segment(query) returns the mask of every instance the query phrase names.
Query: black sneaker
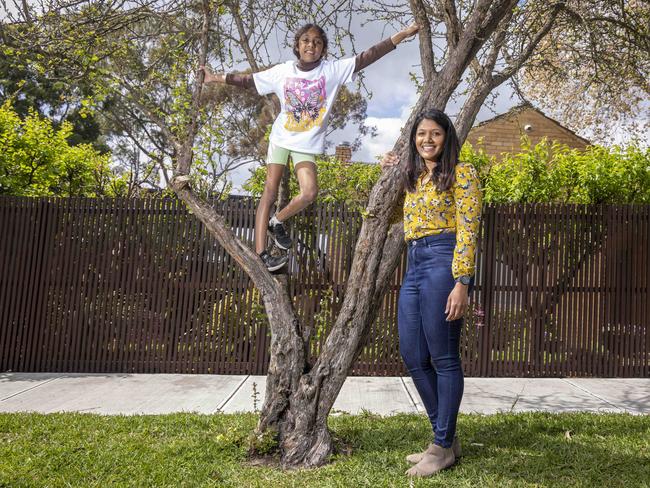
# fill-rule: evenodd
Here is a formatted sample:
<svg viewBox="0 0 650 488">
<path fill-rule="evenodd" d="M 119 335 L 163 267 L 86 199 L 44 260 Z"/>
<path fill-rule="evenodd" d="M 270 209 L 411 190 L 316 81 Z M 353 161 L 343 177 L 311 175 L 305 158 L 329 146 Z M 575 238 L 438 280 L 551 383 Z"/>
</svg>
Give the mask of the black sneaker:
<svg viewBox="0 0 650 488">
<path fill-rule="evenodd" d="M 288 256 L 274 256 L 270 255 L 267 251 L 263 251 L 260 255 L 260 257 L 265 265 L 270 272 L 275 271 L 281 268 L 286 264 L 288 260 Z"/>
<path fill-rule="evenodd" d="M 293 242 L 282 223 L 274 224 L 269 223 L 268 230 L 271 235 L 272 236 L 277 247 L 283 250 L 287 250 L 291 247 Z"/>
</svg>

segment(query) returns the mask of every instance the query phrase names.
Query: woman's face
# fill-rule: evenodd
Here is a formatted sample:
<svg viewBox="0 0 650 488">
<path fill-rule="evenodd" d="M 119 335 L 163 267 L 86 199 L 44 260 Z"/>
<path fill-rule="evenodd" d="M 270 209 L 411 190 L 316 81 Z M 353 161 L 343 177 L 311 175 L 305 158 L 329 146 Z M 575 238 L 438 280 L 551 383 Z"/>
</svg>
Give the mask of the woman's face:
<svg viewBox="0 0 650 488">
<path fill-rule="evenodd" d="M 427 119 L 423 119 L 419 124 L 416 130 L 415 139 L 416 148 L 421 157 L 426 161 L 431 162 L 438 162 L 442 154 L 445 140 L 445 132 L 443 128 L 433 120 Z"/>
<path fill-rule="evenodd" d="M 314 62 L 320 59 L 323 53 L 324 42 L 318 30 L 311 28 L 303 34 L 300 37 L 298 41 L 298 49 L 300 57 L 300 60 L 306 63 Z"/>
</svg>

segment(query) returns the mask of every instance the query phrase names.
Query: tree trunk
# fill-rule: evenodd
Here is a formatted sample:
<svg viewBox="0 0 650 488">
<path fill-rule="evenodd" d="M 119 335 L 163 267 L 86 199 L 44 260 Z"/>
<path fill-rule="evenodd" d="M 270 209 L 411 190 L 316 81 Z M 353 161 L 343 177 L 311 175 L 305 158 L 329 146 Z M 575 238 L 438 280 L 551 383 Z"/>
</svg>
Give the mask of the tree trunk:
<svg viewBox="0 0 650 488">
<path fill-rule="evenodd" d="M 381 304 L 384 293 L 403 251 L 403 232 L 400 224 L 392 225 L 390 219 L 403 191 L 401 171 L 396 168 L 384 172 L 372 191 L 355 249 L 353 261 L 341 310 L 318 358 L 312 368 L 308 368 L 309 332 L 298 320 L 287 292 L 286 277 L 275 277 L 266 271 L 259 258 L 233 235 L 225 221 L 195 195 L 188 184 L 189 179 L 182 175 L 171 180 L 175 192 L 244 269 L 260 291 L 268 316 L 272 337 L 265 400 L 256 431 L 257 436 L 272 432 L 277 434 L 282 464 L 287 467 L 314 467 L 326 463 L 334 448 L 332 438 L 327 427 L 328 415 L 354 361 L 363 347 Z M 444 107 L 446 100 L 440 94 L 450 91 L 425 89 L 405 127 L 409 128 L 415 115 L 426 107 Z M 393 149 L 404 163 L 408 156 L 408 129 L 404 129 Z"/>
<path fill-rule="evenodd" d="M 402 192 L 402 185 L 398 170 L 389 170 L 384 173 L 373 189 L 357 243 L 342 309 L 325 343 L 320 356 L 309 371 L 303 371 L 285 361 L 287 352 L 299 348 L 298 339 L 302 338 L 301 368 L 305 366 L 308 338 L 296 319 L 292 324 L 285 320 L 271 324 L 273 335 L 265 401 L 257 429 L 258 435 L 272 428 L 278 432 L 282 465 L 289 467 L 314 467 L 326 463 L 334 448 L 327 426 L 328 415 L 353 363 L 364 344 L 379 309 L 383 295 L 403 251 L 403 235 L 400 224 L 391 225 L 390 218 Z M 401 156 L 402 162 L 406 160 L 408 135 L 405 131 L 395 145 L 395 151 Z M 429 97 L 425 95 L 420 99 L 413 113 L 417 113 L 429 103 Z M 300 356 L 296 350 L 294 357 Z"/>
</svg>

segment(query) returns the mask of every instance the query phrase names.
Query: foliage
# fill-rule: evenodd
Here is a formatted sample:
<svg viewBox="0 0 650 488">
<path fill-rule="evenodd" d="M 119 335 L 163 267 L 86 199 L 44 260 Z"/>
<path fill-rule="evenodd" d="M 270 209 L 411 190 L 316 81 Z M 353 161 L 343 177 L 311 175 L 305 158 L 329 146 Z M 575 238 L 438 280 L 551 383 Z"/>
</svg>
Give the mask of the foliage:
<svg viewBox="0 0 650 488">
<path fill-rule="evenodd" d="M 372 188 L 381 173 L 381 169 L 378 164 L 356 163 L 349 163 L 343 162 L 334 157 L 318 157 L 317 164 L 319 191 L 318 200 L 324 202 L 332 202 L 343 203 L 359 209 L 365 206 Z M 263 191 L 266 174 L 266 166 L 260 166 L 255 169 L 248 181 L 242 187 L 254 196 L 259 197 Z M 298 182 L 292 177 L 290 184 L 291 197 L 297 195 L 299 191 Z M 289 170 L 293 172 L 293 167 L 290 163 Z"/>
<path fill-rule="evenodd" d="M 624 148 L 616 146 L 609 148 L 601 146 L 589 146 L 583 151 L 543 140 L 534 147 L 527 138 L 522 138 L 521 152 L 514 154 L 505 154 L 500 161 L 488 157 L 482 150 L 476 151 L 468 143 L 463 147 L 462 159 L 473 163 L 479 172 L 484 190 L 484 201 L 490 203 L 529 203 L 538 202 L 543 203 L 608 204 L 650 204 L 650 148 L 642 148 L 634 144 Z"/>
<path fill-rule="evenodd" d="M 340 446 L 333 463 L 322 468 L 305 470 L 282 470 L 270 463 L 254 465 L 247 456 L 248 436 L 258 419 L 254 414 L 218 415 L 179 414 L 156 416 L 110 416 L 63 413 L 46 415 L 0 413 L 0 486 L 59 487 L 68 486 L 91 487 L 119 486 L 166 487 L 291 487 L 302 486 L 335 487 L 349 486 L 370 487 L 409 486 L 403 471 L 408 467 L 403 456 L 422 449 L 430 439 L 430 426 L 424 415 L 399 415 L 384 417 L 371 414 L 330 416 L 329 423 Z M 532 413 L 486 415 L 460 415 L 458 425 L 464 456 L 457 466 L 431 479 L 415 480 L 412 486 L 430 486 L 434 483 L 452 487 L 569 487 L 573 488 L 645 486 L 650 445 L 650 417 L 639 415 L 572 413 L 554 414 Z"/>
<path fill-rule="evenodd" d="M 35 110 L 30 110 L 23 121 L 8 101 L 0 107 L 0 194 L 19 196 L 91 196 L 114 195 L 120 192 L 122 181 L 113 177 L 109 167 L 110 156 L 98 153 L 90 144 L 81 144 L 72 147 L 68 140 L 73 131 L 71 123 L 64 121 L 58 130 L 54 128 L 51 121 L 38 115 Z"/>
<path fill-rule="evenodd" d="M 621 147 L 588 146 L 585 150 L 571 149 L 564 145 L 544 139 L 536 145 L 532 145 L 530 139 L 522 137 L 520 153 L 505 154 L 500 161 L 486 154 L 481 148 L 475 150 L 470 143 L 464 143 L 460 159 L 470 163 L 477 169 L 480 176 L 486 203 L 506 203 L 645 204 L 650 203 L 650 148 L 642 148 L 637 144 Z M 379 165 L 359 163 L 343 163 L 334 158 L 320 158 L 317 162 L 319 177 L 319 201 L 345 203 L 359 209 L 363 208 L 370 192 L 381 171 Z M 263 191 L 267 168 L 262 166 L 255 169 L 243 188 L 258 198 Z M 292 178 L 290 185 L 292 197 L 299 192 L 298 183 Z"/>
<path fill-rule="evenodd" d="M 619 131 L 646 133 L 650 125 L 647 115 L 650 84 L 650 3 L 641 1 L 566 0 L 563 4 L 563 13 L 550 32 L 540 43 L 538 51 L 524 67 L 518 77 L 523 94 L 567 126 L 577 130 L 590 129 L 590 139 L 604 143 L 611 142 L 612 135 Z"/>
<path fill-rule="evenodd" d="M 58 66 L 53 66 L 52 72 L 46 75 L 43 71 L 41 63 L 31 61 L 25 50 L 7 45 L 0 48 L 0 106 L 10 100 L 16 112 L 24 119 L 34 109 L 40 116 L 50 118 L 58 129 L 64 120 L 73 126 L 68 140 L 71 145 L 90 143 L 96 149 L 103 153 L 108 152 L 109 148 L 105 142 L 108 132 L 101 122 L 101 113 L 89 113 L 86 109 L 87 101 L 93 97 L 92 88 L 83 78 L 69 78 Z M 5 25 L 5 39 L 23 34 L 29 35 L 29 27 L 24 24 Z M 103 111 L 107 105 L 102 103 L 100 107 Z"/>
</svg>

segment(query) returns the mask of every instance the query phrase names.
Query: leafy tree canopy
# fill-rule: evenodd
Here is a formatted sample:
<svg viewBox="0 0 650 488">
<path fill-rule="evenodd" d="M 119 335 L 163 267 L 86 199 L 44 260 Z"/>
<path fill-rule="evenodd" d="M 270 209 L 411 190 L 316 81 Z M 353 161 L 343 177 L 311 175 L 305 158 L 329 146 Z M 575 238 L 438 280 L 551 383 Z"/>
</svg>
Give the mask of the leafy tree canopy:
<svg viewBox="0 0 650 488">
<path fill-rule="evenodd" d="M 100 114 L 86 109 L 94 95 L 93 87 L 82 77 L 75 78 L 67 76 L 65 72 L 54 65 L 47 72 L 37 56 L 30 55 L 28 51 L 8 43 L 0 48 L 0 105 L 10 100 L 16 113 L 25 118 L 33 111 L 52 120 L 56 128 L 65 121 L 71 124 L 72 130 L 67 141 L 72 145 L 90 143 L 100 152 L 108 152 L 109 148 L 106 143 L 106 137 L 109 131 L 102 123 Z M 17 36 L 19 31 L 25 31 L 27 27 L 20 25 L 5 25 L 3 34 L 7 40 Z M 100 107 L 104 108 L 105 102 Z"/>
<path fill-rule="evenodd" d="M 468 142 L 463 148 L 462 157 L 477 166 L 483 185 L 485 203 L 521 203 L 630 204 L 650 204 L 650 148 L 643 148 L 635 144 L 624 147 L 589 146 L 584 150 L 571 149 L 564 145 L 543 140 L 536 145 L 531 145 L 530 140 L 524 136 L 520 152 L 515 154 L 505 154 L 500 161 L 489 157 L 481 150 L 476 152 Z"/>
<path fill-rule="evenodd" d="M 70 145 L 69 139 L 73 133 L 73 125 L 65 120 L 57 130 L 50 120 L 39 115 L 34 109 L 30 109 L 23 119 L 8 101 L 0 107 L 0 195 L 29 196 L 111 196 L 120 195 L 123 191 L 124 182 L 114 177 L 109 168 L 110 155 L 100 153 L 89 144 Z"/>
</svg>

